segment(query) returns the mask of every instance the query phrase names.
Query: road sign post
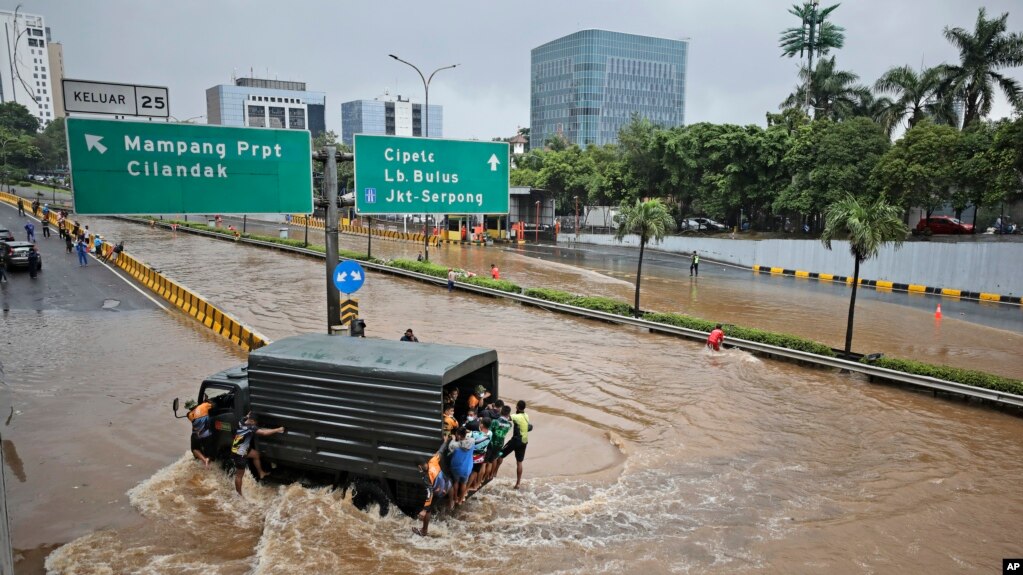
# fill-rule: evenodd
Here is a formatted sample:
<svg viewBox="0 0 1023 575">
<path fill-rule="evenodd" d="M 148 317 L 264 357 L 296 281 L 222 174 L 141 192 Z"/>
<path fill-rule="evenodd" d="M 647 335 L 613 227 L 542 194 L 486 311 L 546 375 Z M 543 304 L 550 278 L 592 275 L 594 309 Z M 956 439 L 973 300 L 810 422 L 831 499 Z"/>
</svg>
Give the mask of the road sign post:
<svg viewBox="0 0 1023 575">
<path fill-rule="evenodd" d="M 312 213 L 311 141 L 308 131 L 68 118 L 66 129 L 75 211 L 81 214 L 232 213 Z"/>
<path fill-rule="evenodd" d="M 393 136 L 355 135 L 354 140 L 356 207 L 360 213 L 371 215 L 412 213 L 437 214 L 507 214 L 509 207 L 509 193 L 508 144 L 503 142 L 462 141 Z"/>
</svg>

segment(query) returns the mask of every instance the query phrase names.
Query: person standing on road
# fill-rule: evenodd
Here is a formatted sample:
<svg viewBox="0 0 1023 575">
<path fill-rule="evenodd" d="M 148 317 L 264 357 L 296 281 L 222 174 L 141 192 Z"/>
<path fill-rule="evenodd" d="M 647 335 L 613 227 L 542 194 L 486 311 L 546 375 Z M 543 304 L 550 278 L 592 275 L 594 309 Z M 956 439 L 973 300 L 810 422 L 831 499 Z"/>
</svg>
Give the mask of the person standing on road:
<svg viewBox="0 0 1023 575">
<path fill-rule="evenodd" d="M 694 276 L 698 277 L 699 255 L 695 249 L 692 253 L 690 271 L 690 276 Z"/>
<path fill-rule="evenodd" d="M 40 255 L 37 250 L 36 246 L 32 246 L 28 254 L 28 262 L 30 278 L 35 279 L 37 275 L 40 265 Z"/>
<path fill-rule="evenodd" d="M 34 232 L 35 226 L 31 222 L 27 222 L 24 227 L 26 231 L 27 237 L 27 242 L 35 243 L 35 237 Z"/>
<path fill-rule="evenodd" d="M 74 247 L 74 240 L 69 232 L 65 232 L 64 237 L 65 244 L 66 248 L 66 254 L 72 254 Z"/>
<path fill-rule="evenodd" d="M 38 200 L 34 200 L 31 205 L 32 211 L 34 216 L 38 217 L 39 213 L 39 209 L 40 205 Z"/>
<path fill-rule="evenodd" d="M 254 415 L 250 411 L 239 426 L 234 436 L 231 449 L 232 459 L 236 469 L 235 476 L 235 487 L 238 494 L 242 496 L 242 483 L 248 460 L 252 459 L 260 480 L 266 477 L 270 473 L 263 470 L 259 452 L 251 446 L 253 437 L 258 436 L 262 437 L 284 433 L 284 426 L 271 429 L 260 428 Z"/>
<path fill-rule="evenodd" d="M 101 236 L 97 234 L 94 237 L 93 244 L 94 242 L 94 253 L 98 259 L 102 256 L 103 240 Z"/>
<path fill-rule="evenodd" d="M 21 216 L 25 216 L 24 203 L 23 199 L 19 197 L 17 205 L 18 211 L 18 215 Z"/>
<path fill-rule="evenodd" d="M 709 334 L 706 345 L 714 351 L 719 351 L 725 337 L 721 324 L 716 324 L 715 328 Z"/>
<path fill-rule="evenodd" d="M 87 258 L 88 248 L 84 241 L 80 240 L 75 243 L 75 249 L 78 256 L 79 263 L 80 267 L 87 267 Z"/>
<path fill-rule="evenodd" d="M 455 282 L 456 275 L 453 268 L 449 268 L 447 278 L 447 287 L 449 292 L 453 291 Z"/>
<path fill-rule="evenodd" d="M 526 402 L 522 400 L 518 400 L 516 407 L 516 413 L 511 416 L 511 421 L 513 425 L 513 437 L 505 446 L 500 455 L 498 460 L 502 460 L 510 454 L 514 452 L 517 463 L 516 476 L 517 478 L 513 489 L 518 489 L 521 482 L 523 470 L 523 463 L 528 442 L 528 432 L 532 430 L 532 425 L 526 412 Z"/>
<path fill-rule="evenodd" d="M 51 236 L 50 231 L 48 218 L 44 217 L 41 221 L 42 234 L 44 238 L 48 238 Z"/>
<path fill-rule="evenodd" d="M 0 257 L 0 283 L 8 283 L 6 272 L 6 263 L 4 259 Z"/>
</svg>

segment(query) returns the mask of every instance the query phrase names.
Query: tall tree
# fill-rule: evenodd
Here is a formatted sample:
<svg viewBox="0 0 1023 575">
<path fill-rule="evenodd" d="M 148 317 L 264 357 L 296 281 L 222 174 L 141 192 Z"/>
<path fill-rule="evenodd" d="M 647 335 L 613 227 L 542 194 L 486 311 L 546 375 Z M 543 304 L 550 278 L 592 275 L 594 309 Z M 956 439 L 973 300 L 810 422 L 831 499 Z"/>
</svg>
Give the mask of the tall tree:
<svg viewBox="0 0 1023 575">
<path fill-rule="evenodd" d="M 951 99 L 938 97 L 944 68 L 938 67 L 927 68 L 918 72 L 908 66 L 890 68 L 875 83 L 874 88 L 877 92 L 892 94 L 894 98 L 883 112 L 882 123 L 889 135 L 905 120 L 909 129 L 925 118 L 931 118 L 935 123 L 952 124 L 956 122 Z"/>
<path fill-rule="evenodd" d="M 782 102 L 781 108 L 801 108 L 807 101 L 813 110 L 814 119 L 830 119 L 838 121 L 855 115 L 855 111 L 865 92 L 870 92 L 867 88 L 858 84 L 859 76 L 852 72 L 836 69 L 835 57 L 821 59 L 811 73 L 805 68 L 801 69 L 799 75 L 804 82 Z"/>
<path fill-rule="evenodd" d="M 872 203 L 867 203 L 851 195 L 847 196 L 829 207 L 826 213 L 824 229 L 821 236 L 822 243 L 828 249 L 832 249 L 832 240 L 844 235 L 849 243 L 849 248 L 854 260 L 854 271 L 848 316 L 845 344 L 844 349 L 847 356 L 850 352 L 853 332 L 855 303 L 859 277 L 860 264 L 878 254 L 882 246 L 891 243 L 898 249 L 908 233 L 908 229 L 903 223 L 899 207 L 888 204 L 881 195 Z"/>
<path fill-rule="evenodd" d="M 788 12 L 799 19 L 801 23 L 799 27 L 788 28 L 781 33 L 779 46 L 782 50 L 782 56 L 792 58 L 798 54 L 802 58 L 805 52 L 808 58 L 808 68 L 813 68 L 813 57 L 827 55 L 832 48 L 842 48 L 844 44 L 844 28 L 827 21 L 832 12 L 839 7 L 839 3 L 820 10 L 816 2 L 805 2 L 801 5 L 793 5 Z"/>
<path fill-rule="evenodd" d="M 945 27 L 944 36 L 959 52 L 961 63 L 943 66 L 942 92 L 947 96 L 963 102 L 965 106 L 963 126 L 970 125 L 990 113 L 996 85 L 1013 105 L 1019 108 L 1023 105 L 1023 94 L 1017 81 L 998 71 L 1023 66 L 1023 33 L 1006 33 L 1008 12 L 995 19 L 986 19 L 986 8 L 980 7 L 973 33 L 959 27 L 951 28 Z"/>
<path fill-rule="evenodd" d="M 635 234 L 639 237 L 640 247 L 635 290 L 634 313 L 636 317 L 640 317 L 640 294 L 641 274 L 645 245 L 652 240 L 659 242 L 669 233 L 675 229 L 675 222 L 664 205 L 657 198 L 643 202 L 638 199 L 633 206 L 623 202 L 619 216 L 619 225 L 615 236 L 618 241 L 622 241 L 627 234 Z"/>
<path fill-rule="evenodd" d="M 793 138 L 791 148 L 785 153 L 784 164 L 793 176 L 774 202 L 775 212 L 792 211 L 809 216 L 821 215 L 827 207 L 850 194 L 857 196 L 871 193 L 871 175 L 876 165 L 892 144 L 880 126 L 868 119 L 861 117 L 842 122 L 818 121 L 801 128 Z"/>
<path fill-rule="evenodd" d="M 29 112 L 25 106 L 15 102 L 5 102 L 0 105 L 0 127 L 15 133 L 24 134 L 35 134 L 39 129 L 39 120 Z"/>
<path fill-rule="evenodd" d="M 956 154 L 958 145 L 959 131 L 949 126 L 937 125 L 927 121 L 922 121 L 909 130 L 879 161 L 871 177 L 872 181 L 886 193 L 891 200 L 906 209 L 920 207 L 926 209 L 926 219 L 937 209 L 949 202 L 956 182 Z"/>
</svg>

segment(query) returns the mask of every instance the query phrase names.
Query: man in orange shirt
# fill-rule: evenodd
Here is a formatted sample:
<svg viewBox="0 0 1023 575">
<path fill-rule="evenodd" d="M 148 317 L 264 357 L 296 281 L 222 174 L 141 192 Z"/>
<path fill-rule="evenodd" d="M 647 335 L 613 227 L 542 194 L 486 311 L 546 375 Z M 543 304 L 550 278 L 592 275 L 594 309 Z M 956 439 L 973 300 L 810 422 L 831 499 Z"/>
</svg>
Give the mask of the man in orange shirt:
<svg viewBox="0 0 1023 575">
<path fill-rule="evenodd" d="M 432 504 L 435 496 L 440 499 L 446 496 L 451 487 L 451 482 L 443 473 L 440 463 L 440 453 L 438 452 L 417 467 L 423 475 L 424 484 L 427 491 L 427 498 L 422 509 L 419 514 L 419 518 L 422 522 L 422 528 L 413 528 L 413 532 L 421 536 L 427 536 L 430 519 Z M 449 508 L 453 509 L 454 497 L 449 497 Z"/>
<path fill-rule="evenodd" d="M 478 409 L 482 404 L 483 400 L 492 395 L 485 388 L 483 385 L 478 385 L 475 389 L 475 393 L 469 397 L 467 402 L 469 409 Z"/>
<path fill-rule="evenodd" d="M 501 279 L 500 278 L 500 273 L 498 268 L 495 264 L 491 264 L 491 271 L 492 279 L 497 280 Z"/>
<path fill-rule="evenodd" d="M 710 332 L 707 341 L 707 347 L 712 349 L 715 351 L 720 351 L 720 347 L 724 340 L 725 336 L 721 324 L 716 324 L 715 329 Z"/>
</svg>

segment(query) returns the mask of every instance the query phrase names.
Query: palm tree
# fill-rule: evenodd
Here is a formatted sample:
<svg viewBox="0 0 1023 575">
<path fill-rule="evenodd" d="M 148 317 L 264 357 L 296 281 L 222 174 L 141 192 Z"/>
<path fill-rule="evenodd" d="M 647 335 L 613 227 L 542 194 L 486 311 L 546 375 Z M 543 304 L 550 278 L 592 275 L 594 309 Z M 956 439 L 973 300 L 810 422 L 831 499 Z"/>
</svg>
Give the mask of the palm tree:
<svg viewBox="0 0 1023 575">
<path fill-rule="evenodd" d="M 827 17 L 840 5 L 837 4 L 818 11 L 817 2 L 806 2 L 801 5 L 793 5 L 788 12 L 801 20 L 801 26 L 787 29 L 782 32 L 779 45 L 782 50 L 782 55 L 791 58 L 798 53 L 801 58 L 806 50 L 809 59 L 808 67 L 812 69 L 814 52 L 819 56 L 828 54 L 832 48 L 842 48 L 844 44 L 844 28 L 827 21 Z"/>
<path fill-rule="evenodd" d="M 894 94 L 895 98 L 883 113 L 883 125 L 890 136 L 896 126 L 907 120 L 907 128 L 911 128 L 924 118 L 931 118 L 935 123 L 954 124 L 956 120 L 951 104 L 951 99 L 938 97 L 943 75 L 943 67 L 934 67 L 922 70 L 918 73 L 909 66 L 892 67 L 876 81 L 874 88 L 877 92 Z"/>
<path fill-rule="evenodd" d="M 811 75 L 805 67 L 798 73 L 804 81 L 781 105 L 782 108 L 801 108 L 807 100 L 814 111 L 814 120 L 826 118 L 838 121 L 852 116 L 868 89 L 855 83 L 860 79 L 854 72 L 835 70 L 835 57 L 820 60 Z M 809 98 L 806 97 L 809 89 Z"/>
<path fill-rule="evenodd" d="M 635 234 L 639 236 L 640 244 L 640 249 L 635 292 L 634 313 L 635 317 L 640 317 L 640 292 L 641 274 L 645 245 L 651 240 L 659 242 L 669 233 L 675 229 L 675 222 L 668 210 L 660 200 L 654 199 L 643 202 L 637 199 L 635 205 L 631 206 L 623 202 L 618 216 L 619 224 L 615 235 L 616 240 L 622 241 L 627 234 Z"/>
<path fill-rule="evenodd" d="M 898 250 L 909 231 L 902 221 L 902 212 L 899 207 L 887 203 L 883 196 L 879 196 L 872 204 L 863 205 L 855 196 L 849 194 L 845 198 L 830 206 L 825 214 L 825 227 L 821 236 L 822 244 L 830 251 L 832 239 L 843 232 L 847 237 L 850 250 L 854 258 L 854 271 L 848 317 L 844 354 L 850 355 L 854 319 L 854 310 L 859 277 L 860 263 L 876 256 L 884 244 L 892 243 Z"/>
<path fill-rule="evenodd" d="M 965 104 L 964 127 L 978 120 L 990 112 L 996 84 L 1012 104 L 1018 108 L 1023 107 L 1023 95 L 1018 81 L 998 73 L 1000 69 L 1023 66 L 1023 33 L 1007 34 L 1006 27 L 1008 12 L 995 19 L 987 20 L 984 7 L 978 9 L 978 15 L 973 34 L 960 27 L 953 28 L 945 27 L 944 34 L 947 40 L 960 51 L 960 61 L 959 65 L 946 65 L 942 66 L 944 77 L 941 88 L 942 93 Z"/>
</svg>

